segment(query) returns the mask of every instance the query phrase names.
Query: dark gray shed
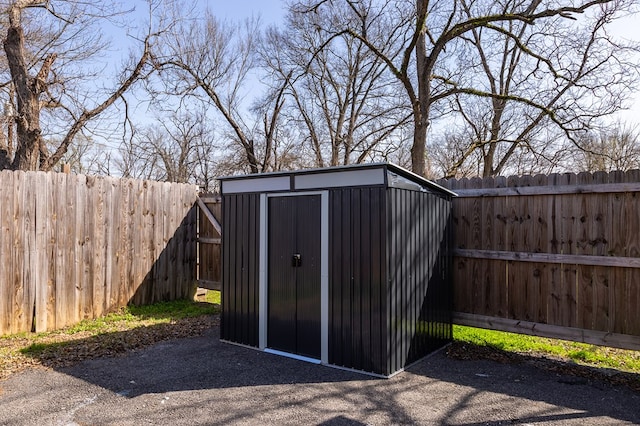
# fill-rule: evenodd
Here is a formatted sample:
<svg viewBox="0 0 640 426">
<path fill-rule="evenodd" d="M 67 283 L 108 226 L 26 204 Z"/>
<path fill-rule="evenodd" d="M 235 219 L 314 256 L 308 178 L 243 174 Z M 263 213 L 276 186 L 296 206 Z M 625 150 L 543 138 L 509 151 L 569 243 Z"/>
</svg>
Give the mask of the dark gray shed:
<svg viewBox="0 0 640 426">
<path fill-rule="evenodd" d="M 396 165 L 384 163 L 221 178 L 223 218 L 221 340 L 319 363 L 386 376 L 390 376 L 450 341 L 452 335 L 451 316 L 451 198 L 455 194 Z"/>
</svg>

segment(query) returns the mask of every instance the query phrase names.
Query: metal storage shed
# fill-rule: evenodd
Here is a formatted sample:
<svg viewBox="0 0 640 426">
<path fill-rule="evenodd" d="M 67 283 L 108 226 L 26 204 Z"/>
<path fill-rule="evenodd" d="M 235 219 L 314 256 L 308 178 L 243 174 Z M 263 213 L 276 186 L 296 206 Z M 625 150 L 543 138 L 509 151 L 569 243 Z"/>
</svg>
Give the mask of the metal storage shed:
<svg viewBox="0 0 640 426">
<path fill-rule="evenodd" d="M 451 316 L 451 198 L 454 193 L 393 164 L 383 163 L 221 178 L 223 218 L 222 253 L 222 301 L 221 340 L 319 363 L 385 376 L 390 376 L 450 341 L 452 335 Z"/>
</svg>

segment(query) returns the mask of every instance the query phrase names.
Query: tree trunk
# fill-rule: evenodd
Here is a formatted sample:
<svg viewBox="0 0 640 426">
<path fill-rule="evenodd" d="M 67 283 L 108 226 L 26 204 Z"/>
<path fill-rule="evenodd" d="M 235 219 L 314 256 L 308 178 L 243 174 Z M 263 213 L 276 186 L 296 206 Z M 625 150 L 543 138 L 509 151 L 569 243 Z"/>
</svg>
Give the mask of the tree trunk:
<svg viewBox="0 0 640 426">
<path fill-rule="evenodd" d="M 427 63 L 426 38 L 426 17 L 428 12 L 427 7 L 428 2 L 425 0 L 416 0 L 417 20 L 417 29 L 418 35 L 416 41 L 415 50 L 418 81 L 418 94 L 417 99 L 413 101 L 414 129 L 414 133 L 413 144 L 411 149 L 412 171 L 421 176 L 425 176 L 426 172 L 426 148 L 430 99 L 430 77 Z"/>
<path fill-rule="evenodd" d="M 6 38 L 4 42 L 4 46 L 13 84 L 15 88 L 17 103 L 16 119 L 17 141 L 15 156 L 13 161 L 12 168 L 22 170 L 38 170 L 41 137 L 38 91 L 41 86 L 36 79 L 31 78 L 28 74 L 28 70 L 25 59 L 24 46 L 24 34 L 21 24 L 21 12 L 19 6 L 13 6 L 9 13 L 9 25 Z"/>
<path fill-rule="evenodd" d="M 426 170 L 425 164 L 426 162 L 426 146 L 428 122 L 420 117 L 416 117 L 414 121 L 414 131 L 413 144 L 411 149 L 412 171 L 421 176 L 425 176 Z"/>
</svg>

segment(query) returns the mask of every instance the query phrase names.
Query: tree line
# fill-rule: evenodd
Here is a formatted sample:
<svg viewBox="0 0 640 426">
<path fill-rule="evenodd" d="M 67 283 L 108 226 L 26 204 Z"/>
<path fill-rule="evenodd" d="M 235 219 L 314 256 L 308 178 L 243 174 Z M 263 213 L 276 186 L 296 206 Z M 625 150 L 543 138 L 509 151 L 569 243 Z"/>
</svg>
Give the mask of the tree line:
<svg viewBox="0 0 640 426">
<path fill-rule="evenodd" d="M 622 18 L 634 13 L 634 0 L 445 0 L 310 0 L 282 2 L 287 12 L 281 25 L 264 26 L 257 17 L 234 23 L 217 18 L 214 4 L 205 8 L 196 1 L 152 0 L 136 2 L 137 12 L 128 3 L 67 0 L 14 0 L 2 2 L 3 53 L 0 60 L 0 94 L 3 104 L 0 138 L 0 169 L 50 170 L 63 161 L 76 171 L 195 183 L 211 190 L 219 174 L 256 173 L 306 167 L 323 167 L 375 161 L 393 161 L 429 178 L 534 173 L 567 170 L 623 170 L 640 167 L 640 138 L 634 125 L 611 121 L 610 117 L 625 107 L 638 82 L 638 44 L 613 37 L 610 30 Z M 105 63 L 105 55 L 120 48 L 109 43 L 104 29 L 109 25 L 125 29 L 131 46 L 130 57 L 115 73 Z M 138 116 L 144 104 L 144 120 Z"/>
</svg>

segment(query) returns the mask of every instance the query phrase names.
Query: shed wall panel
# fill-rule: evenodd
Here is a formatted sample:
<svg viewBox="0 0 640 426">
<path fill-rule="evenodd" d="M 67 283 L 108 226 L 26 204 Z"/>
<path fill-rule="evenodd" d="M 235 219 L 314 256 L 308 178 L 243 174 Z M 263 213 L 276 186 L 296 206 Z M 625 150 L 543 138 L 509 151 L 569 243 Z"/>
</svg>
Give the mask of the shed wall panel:
<svg viewBox="0 0 640 426">
<path fill-rule="evenodd" d="M 376 187 L 338 189 L 330 191 L 329 210 L 329 251 L 331 256 L 329 270 L 329 364 L 381 374 L 386 374 L 387 347 L 385 314 L 386 304 L 384 250 L 385 221 L 384 203 L 385 189 Z"/>
<path fill-rule="evenodd" d="M 222 339 L 251 346 L 258 346 L 258 309 L 259 273 L 259 215 L 260 199 L 259 194 L 234 194 L 223 196 L 223 219 L 224 223 L 222 239 L 223 248 L 222 295 L 221 334 Z"/>
<path fill-rule="evenodd" d="M 391 343 L 387 367 L 390 374 L 403 368 L 444 344 L 451 339 L 451 326 L 450 307 L 451 303 L 450 258 L 448 250 L 450 246 L 450 201 L 434 194 L 395 188 L 389 188 L 387 193 L 388 213 L 387 221 L 389 284 L 387 291 L 390 305 L 388 312 L 389 332 Z"/>
</svg>

